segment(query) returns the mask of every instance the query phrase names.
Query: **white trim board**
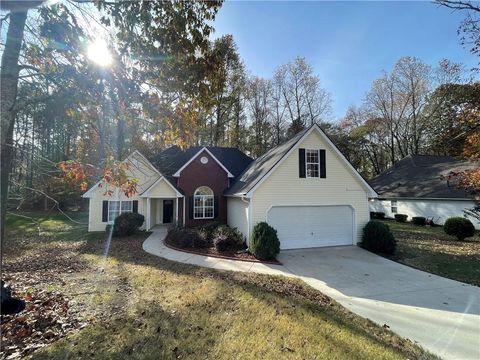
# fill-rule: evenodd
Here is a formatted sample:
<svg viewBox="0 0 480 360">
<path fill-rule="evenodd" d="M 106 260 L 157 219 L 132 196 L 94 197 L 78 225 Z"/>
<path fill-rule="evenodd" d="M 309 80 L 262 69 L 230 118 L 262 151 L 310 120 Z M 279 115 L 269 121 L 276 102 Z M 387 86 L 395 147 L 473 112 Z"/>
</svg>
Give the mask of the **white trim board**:
<svg viewBox="0 0 480 360">
<path fill-rule="evenodd" d="M 173 176 L 175 177 L 179 177 L 181 173 L 182 170 L 184 169 L 196 158 L 204 151 L 206 151 L 221 167 L 227 174 L 227 175 L 230 179 L 234 177 L 233 173 L 232 175 L 225 166 L 209 151 L 207 147 L 204 147 L 201 149 L 193 156 L 179 169 L 177 171 Z"/>
</svg>

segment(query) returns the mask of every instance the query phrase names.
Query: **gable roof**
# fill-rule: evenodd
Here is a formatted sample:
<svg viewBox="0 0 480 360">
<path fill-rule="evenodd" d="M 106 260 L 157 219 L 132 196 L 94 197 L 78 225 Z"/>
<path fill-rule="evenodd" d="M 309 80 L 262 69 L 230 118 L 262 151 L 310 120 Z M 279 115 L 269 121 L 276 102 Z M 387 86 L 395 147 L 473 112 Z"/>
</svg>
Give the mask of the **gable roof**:
<svg viewBox="0 0 480 360">
<path fill-rule="evenodd" d="M 176 184 L 176 180 L 174 175 L 199 154 L 203 149 L 207 150 L 216 161 L 220 163 L 222 167 L 226 169 L 227 173 L 231 174 L 234 182 L 236 177 L 241 174 L 244 169 L 254 160 L 236 148 L 218 147 L 205 147 L 197 146 L 188 148 L 184 150 L 177 146 L 173 146 L 161 152 L 150 160 L 151 162 L 171 183 Z"/>
<path fill-rule="evenodd" d="M 213 159 L 227 174 L 228 178 L 233 178 L 234 176 L 212 153 L 207 147 L 203 147 L 193 156 L 179 169 L 172 175 L 175 177 L 179 177 L 182 170 L 187 167 L 190 163 L 202 153 L 207 152 Z"/>
<path fill-rule="evenodd" d="M 372 197 L 376 197 L 376 192 L 343 155 L 318 125 L 315 123 L 298 133 L 288 141 L 273 148 L 250 164 L 233 185 L 226 191 L 225 195 L 236 196 L 246 196 L 256 188 L 262 181 L 266 179 L 269 175 L 294 149 L 297 144 L 312 131 L 317 131 L 323 139 L 333 150 L 340 158 L 369 192 Z"/>
<path fill-rule="evenodd" d="M 442 178 L 442 176 L 446 176 L 452 171 L 464 170 L 476 168 L 480 165 L 472 161 L 463 160 L 459 160 L 449 156 L 417 155 L 410 155 L 399 161 L 393 166 L 381 174 L 369 181 L 381 197 L 404 198 L 469 199 L 474 197 L 466 191 L 458 188 L 453 184 Z"/>
</svg>

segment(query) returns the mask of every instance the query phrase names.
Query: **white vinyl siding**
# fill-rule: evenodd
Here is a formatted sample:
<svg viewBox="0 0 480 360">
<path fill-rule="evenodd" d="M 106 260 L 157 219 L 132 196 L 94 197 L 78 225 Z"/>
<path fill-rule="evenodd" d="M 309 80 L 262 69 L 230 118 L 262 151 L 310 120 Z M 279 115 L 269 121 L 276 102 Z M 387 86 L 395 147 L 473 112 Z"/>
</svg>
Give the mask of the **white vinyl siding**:
<svg viewBox="0 0 480 360">
<path fill-rule="evenodd" d="M 254 224 L 266 220 L 268 210 L 273 206 L 284 206 L 301 205 L 316 206 L 347 205 L 352 207 L 355 215 L 354 242 L 360 241 L 362 229 L 369 219 L 369 213 L 367 195 L 367 190 L 348 166 L 322 138 L 317 131 L 313 131 L 303 139 L 288 156 L 253 193 L 251 209 L 252 219 L 249 230 L 251 234 Z M 298 148 L 313 149 L 326 149 L 326 171 L 328 176 L 320 182 L 316 179 L 303 179 L 298 177 Z"/>
<path fill-rule="evenodd" d="M 249 231 L 248 228 L 248 202 L 236 197 L 227 197 L 227 222 L 229 226 L 233 228 L 237 228 L 243 235 L 245 240 L 248 236 Z"/>
<path fill-rule="evenodd" d="M 463 217 L 464 215 L 463 210 L 473 208 L 474 204 L 473 200 L 423 199 L 404 199 L 398 198 L 393 201 L 396 201 L 397 213 L 408 215 L 407 221 L 411 221 L 412 217 L 417 216 L 421 216 L 429 219 L 433 219 L 434 223 L 441 225 L 450 217 L 458 216 Z M 387 217 L 394 217 L 394 214 L 391 210 L 391 200 L 389 199 L 382 200 L 374 199 L 369 203 L 370 211 L 383 212 L 385 213 Z M 480 223 L 473 218 L 469 218 L 477 229 L 480 230 Z"/>
</svg>

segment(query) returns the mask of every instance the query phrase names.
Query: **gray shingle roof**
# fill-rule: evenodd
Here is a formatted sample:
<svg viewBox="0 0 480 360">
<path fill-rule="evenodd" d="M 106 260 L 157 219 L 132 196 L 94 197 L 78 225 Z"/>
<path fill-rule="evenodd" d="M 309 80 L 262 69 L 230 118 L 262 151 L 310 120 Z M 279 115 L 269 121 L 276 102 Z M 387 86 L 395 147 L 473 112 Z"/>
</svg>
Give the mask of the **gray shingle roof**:
<svg viewBox="0 0 480 360">
<path fill-rule="evenodd" d="M 150 160 L 153 165 L 169 180 L 172 185 L 176 186 L 177 181 L 173 175 L 199 151 L 204 147 L 200 146 L 191 147 L 184 150 L 177 146 L 172 146 L 151 159 Z M 234 177 L 231 182 L 235 182 L 236 178 L 242 173 L 242 171 L 254 160 L 236 148 L 218 147 L 209 147 L 205 147 L 211 152 Z"/>
<path fill-rule="evenodd" d="M 301 138 L 310 128 L 308 128 L 296 134 L 293 138 L 273 148 L 251 163 L 236 180 L 236 182 L 226 191 L 225 195 L 242 195 L 248 193 L 283 157 Z"/>
<path fill-rule="evenodd" d="M 454 185 L 441 177 L 446 176 L 452 171 L 478 168 L 479 164 L 472 161 L 463 160 L 459 160 L 449 156 L 413 155 L 405 158 L 399 161 L 389 169 L 369 181 L 370 185 L 376 190 L 380 197 L 393 198 L 435 198 L 470 199 L 474 197 L 463 189 L 459 189 Z"/>
</svg>

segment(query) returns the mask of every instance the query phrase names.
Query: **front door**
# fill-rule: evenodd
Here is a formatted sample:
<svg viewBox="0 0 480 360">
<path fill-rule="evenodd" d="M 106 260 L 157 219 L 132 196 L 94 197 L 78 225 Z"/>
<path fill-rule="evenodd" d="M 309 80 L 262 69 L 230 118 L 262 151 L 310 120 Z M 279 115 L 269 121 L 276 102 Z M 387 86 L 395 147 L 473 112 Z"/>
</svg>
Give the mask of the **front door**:
<svg viewBox="0 0 480 360">
<path fill-rule="evenodd" d="M 163 223 L 172 223 L 173 219 L 173 200 L 163 200 Z"/>
</svg>

